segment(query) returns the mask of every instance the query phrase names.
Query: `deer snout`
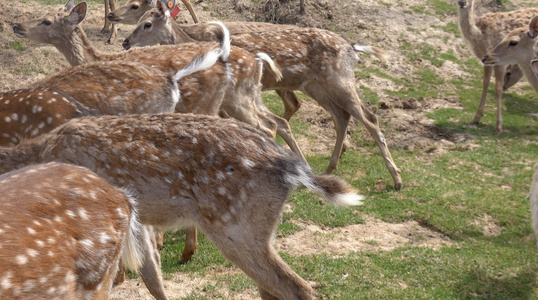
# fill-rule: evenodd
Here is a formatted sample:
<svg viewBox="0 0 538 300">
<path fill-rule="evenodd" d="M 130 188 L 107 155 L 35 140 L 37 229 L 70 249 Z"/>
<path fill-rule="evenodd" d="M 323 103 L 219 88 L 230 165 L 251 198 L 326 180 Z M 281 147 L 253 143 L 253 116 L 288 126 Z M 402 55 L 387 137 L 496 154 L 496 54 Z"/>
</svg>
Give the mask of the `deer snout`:
<svg viewBox="0 0 538 300">
<path fill-rule="evenodd" d="M 21 24 L 17 23 L 15 24 L 13 24 L 12 27 L 14 34 L 18 37 L 24 37 L 23 29 Z"/>
<path fill-rule="evenodd" d="M 464 0 L 459 0 L 458 3 L 458 5 L 461 7 L 459 8 L 464 8 L 466 5 L 466 1 Z"/>
<path fill-rule="evenodd" d="M 122 45 L 124 49 L 125 50 L 129 50 L 131 48 L 130 41 L 127 37 L 122 43 Z"/>
<path fill-rule="evenodd" d="M 495 65 L 496 61 L 494 57 L 490 55 L 487 54 L 481 58 L 482 63 L 485 65 Z"/>
<path fill-rule="evenodd" d="M 108 14 L 107 14 L 106 18 L 113 23 L 119 23 L 121 20 L 121 18 L 119 18 L 112 12 Z"/>
</svg>

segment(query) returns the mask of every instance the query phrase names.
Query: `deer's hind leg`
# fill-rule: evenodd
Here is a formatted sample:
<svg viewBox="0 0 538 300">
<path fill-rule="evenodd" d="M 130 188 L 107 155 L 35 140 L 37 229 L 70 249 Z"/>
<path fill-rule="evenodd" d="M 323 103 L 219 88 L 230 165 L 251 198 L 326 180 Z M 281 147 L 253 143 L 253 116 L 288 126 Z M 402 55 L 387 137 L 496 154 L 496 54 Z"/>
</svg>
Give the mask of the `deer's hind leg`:
<svg viewBox="0 0 538 300">
<path fill-rule="evenodd" d="M 263 300 L 275 299 L 287 300 L 314 299 L 313 292 L 309 284 L 298 275 L 280 258 L 271 244 L 271 239 L 279 220 L 285 196 L 280 199 L 272 199 L 271 193 L 273 197 L 279 191 L 278 187 L 268 187 L 266 183 L 257 187 L 258 191 L 246 201 L 241 201 L 241 205 L 233 205 L 235 212 L 220 211 L 218 215 L 231 217 L 216 221 L 199 221 L 199 229 L 204 231 L 208 238 L 213 241 L 223 255 L 228 259 L 233 262 L 251 278 L 255 281 L 259 288 Z M 260 182 L 271 182 L 271 179 L 259 178 Z"/>
</svg>

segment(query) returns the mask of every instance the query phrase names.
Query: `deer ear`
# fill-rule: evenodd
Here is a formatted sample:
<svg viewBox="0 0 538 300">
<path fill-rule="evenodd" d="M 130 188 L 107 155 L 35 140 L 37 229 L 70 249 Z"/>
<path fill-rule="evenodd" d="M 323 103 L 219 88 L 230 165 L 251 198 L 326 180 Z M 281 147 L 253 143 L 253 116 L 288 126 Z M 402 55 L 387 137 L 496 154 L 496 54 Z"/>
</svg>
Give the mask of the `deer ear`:
<svg viewBox="0 0 538 300">
<path fill-rule="evenodd" d="M 166 20 L 169 18 L 170 14 L 168 9 L 163 1 L 157 1 L 157 6 L 159 13 L 159 18 Z"/>
<path fill-rule="evenodd" d="M 68 1 L 64 6 L 64 12 L 70 12 L 75 5 L 75 0 L 68 0 Z"/>
<path fill-rule="evenodd" d="M 531 20 L 529 24 L 529 32 L 532 38 L 536 38 L 538 35 L 538 16 L 534 16 Z"/>
<path fill-rule="evenodd" d="M 70 15 L 68 16 L 68 20 L 70 24 L 71 25 L 76 26 L 83 22 L 86 16 L 87 8 L 87 3 L 85 2 L 81 2 L 72 9 Z"/>
</svg>

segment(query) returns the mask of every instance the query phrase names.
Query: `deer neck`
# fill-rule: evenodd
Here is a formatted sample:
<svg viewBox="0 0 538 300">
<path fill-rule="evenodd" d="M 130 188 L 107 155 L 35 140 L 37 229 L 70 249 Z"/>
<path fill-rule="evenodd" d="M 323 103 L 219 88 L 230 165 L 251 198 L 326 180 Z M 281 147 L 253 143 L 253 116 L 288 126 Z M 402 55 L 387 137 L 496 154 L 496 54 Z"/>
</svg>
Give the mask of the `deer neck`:
<svg viewBox="0 0 538 300">
<path fill-rule="evenodd" d="M 518 63 L 528 81 L 536 92 L 538 92 L 538 78 L 537 76 L 532 69 L 531 64 L 530 65 L 531 60 L 538 58 L 538 53 L 534 50 L 529 52 L 520 54 Z"/>
<path fill-rule="evenodd" d="M 486 53 L 477 53 L 476 51 L 479 46 L 483 40 L 483 33 L 476 24 L 476 16 L 474 10 L 474 0 L 469 5 L 463 8 L 459 8 L 459 23 L 460 29 L 465 39 L 470 42 L 474 52 L 478 57 Z"/>
<path fill-rule="evenodd" d="M 71 35 L 65 40 L 61 43 L 55 46 L 66 58 L 72 66 L 81 65 L 90 62 L 103 60 L 106 56 L 104 53 L 102 53 L 93 46 L 87 37 L 83 29 L 77 26 Z"/>
<path fill-rule="evenodd" d="M 0 174 L 1 174 L 30 165 L 31 164 L 40 163 L 40 159 L 39 155 L 41 147 L 41 144 L 35 141 L 41 140 L 40 138 L 36 138 L 31 141 L 24 141 L 15 147 L 0 147 Z"/>
<path fill-rule="evenodd" d="M 176 24 L 175 22 L 171 22 L 170 27 L 171 25 L 171 30 L 168 30 L 169 34 L 168 40 L 172 42 L 169 44 L 179 44 L 191 42 L 196 42 L 196 40 L 191 37 L 183 28 L 180 24 Z"/>
</svg>

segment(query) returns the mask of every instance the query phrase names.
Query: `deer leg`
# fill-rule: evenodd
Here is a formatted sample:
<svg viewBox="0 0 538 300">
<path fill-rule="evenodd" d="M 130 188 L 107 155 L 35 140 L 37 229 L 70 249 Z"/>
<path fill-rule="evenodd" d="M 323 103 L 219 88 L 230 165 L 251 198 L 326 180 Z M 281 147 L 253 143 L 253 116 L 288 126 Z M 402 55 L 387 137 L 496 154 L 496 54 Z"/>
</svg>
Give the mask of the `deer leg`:
<svg viewBox="0 0 538 300">
<path fill-rule="evenodd" d="M 114 285 L 116 285 L 120 284 L 124 282 L 126 277 L 126 271 L 125 266 L 121 258 L 118 264 L 120 266 L 118 267 L 116 275 L 114 279 Z"/>
<path fill-rule="evenodd" d="M 110 10 L 110 0 L 104 0 L 105 8 L 105 21 L 104 26 L 101 31 L 102 35 L 103 34 L 109 31 L 108 30 L 108 29 L 110 25 L 111 25 L 109 20 L 108 20 L 106 16 L 109 14 Z"/>
<path fill-rule="evenodd" d="M 139 271 L 143 281 L 149 291 L 155 298 L 164 300 L 168 299 L 164 291 L 164 286 L 162 277 L 160 255 L 156 247 L 157 247 L 155 235 L 155 232 L 152 227 L 142 226 L 139 239 L 141 243 L 142 256 L 144 259 L 143 263 Z"/>
<path fill-rule="evenodd" d="M 197 234 L 197 230 L 195 227 L 191 227 L 187 229 L 186 234 L 185 243 L 185 247 L 182 253 L 182 256 L 180 260 L 180 263 L 185 263 L 189 261 L 192 257 L 192 256 L 196 251 L 198 247 Z"/>
<path fill-rule="evenodd" d="M 280 97 L 283 101 L 284 107 L 284 113 L 283 118 L 289 121 L 291 118 L 301 106 L 301 103 L 294 92 L 293 91 L 281 90 L 275 90 L 275 91 Z"/>
<path fill-rule="evenodd" d="M 199 19 L 190 1 L 191 0 L 182 0 L 183 4 L 186 6 L 190 13 L 193 19 L 194 23 L 200 23 Z"/>
<path fill-rule="evenodd" d="M 258 284 L 262 298 L 266 300 L 273 299 L 291 300 L 306 299 L 314 299 L 313 292 L 309 284 L 296 274 L 278 255 L 270 243 L 271 237 L 279 217 L 279 213 L 274 211 L 266 211 L 269 209 L 249 209 L 249 213 L 243 211 L 246 217 L 238 217 L 237 222 L 219 223 L 204 223 L 199 226 L 215 244 L 223 255 L 228 259 L 233 262 Z M 268 202 L 258 199 L 252 203 Z M 273 206 L 278 200 L 270 202 Z M 242 216 L 241 211 L 237 214 Z M 268 193 L 259 192 L 265 195 Z"/>
<path fill-rule="evenodd" d="M 481 98 L 478 109 L 473 120 L 470 122 L 473 124 L 478 124 L 484 113 L 485 104 L 486 98 L 491 76 L 492 75 L 493 67 L 489 66 L 484 66 L 483 79 L 482 93 Z"/>
<path fill-rule="evenodd" d="M 341 83 L 334 83 L 330 82 L 325 86 L 318 83 L 305 86 L 305 92 L 332 114 L 335 123 L 341 124 L 336 126 L 337 136 L 337 141 L 331 159 L 331 163 L 325 172 L 330 171 L 329 167 L 335 167 L 338 161 L 338 157 L 342 151 L 342 147 L 345 137 L 345 133 L 350 115 L 359 120 L 366 128 L 377 144 L 381 151 L 386 166 L 393 178 L 395 190 L 400 190 L 402 186 L 402 182 L 399 170 L 393 160 L 385 139 L 380 129 L 377 118 L 369 109 L 363 106 L 354 89 L 354 83 L 350 83 L 346 86 Z"/>
<path fill-rule="evenodd" d="M 503 91 L 505 91 L 521 80 L 524 75 L 524 74 L 519 65 L 515 64 L 516 65 L 509 65 L 506 70 L 505 77 L 504 75 Z"/>
<path fill-rule="evenodd" d="M 500 65 L 494 67 L 495 79 L 495 94 L 497 106 L 497 118 L 495 134 L 499 135 L 503 132 L 502 126 L 503 128 L 502 111 L 502 102 L 503 86 L 503 82 L 505 74 L 505 66 Z"/>
<path fill-rule="evenodd" d="M 117 33 L 117 29 L 116 25 L 112 23 L 105 17 L 106 21 L 110 22 L 111 27 L 109 36 L 106 42 L 110 44 L 113 40 L 115 40 Z M 115 0 L 104 0 L 106 1 L 104 2 L 109 1 L 110 11 L 114 11 L 116 8 L 116 4 Z M 107 16 L 109 12 L 105 12 L 105 16 Z"/>
</svg>

